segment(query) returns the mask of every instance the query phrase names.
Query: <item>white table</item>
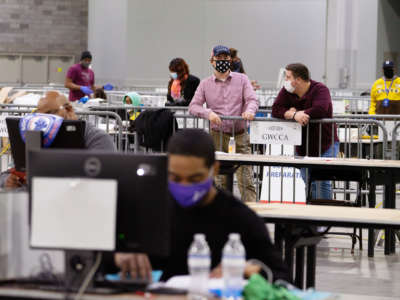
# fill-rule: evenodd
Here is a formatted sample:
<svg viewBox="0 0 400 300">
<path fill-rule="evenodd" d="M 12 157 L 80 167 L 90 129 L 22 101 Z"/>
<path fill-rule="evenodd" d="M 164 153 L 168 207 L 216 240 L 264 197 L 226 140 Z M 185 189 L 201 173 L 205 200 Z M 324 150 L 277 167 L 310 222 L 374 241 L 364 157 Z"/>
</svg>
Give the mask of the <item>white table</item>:
<svg viewBox="0 0 400 300">
<path fill-rule="evenodd" d="M 375 207 L 376 201 L 375 188 L 377 184 L 385 185 L 384 200 L 384 208 L 395 208 L 395 186 L 396 182 L 400 182 L 400 161 L 394 160 L 361 159 L 349 158 L 333 158 L 311 157 L 294 157 L 271 155 L 241 154 L 231 154 L 216 152 L 216 159 L 221 162 L 222 166 L 258 165 L 259 166 L 279 166 L 301 168 L 311 168 L 314 170 L 331 170 L 338 173 L 338 175 L 353 171 L 368 172 L 369 176 L 366 180 L 370 187 L 369 198 L 369 207 Z M 395 252 L 395 239 L 394 234 L 391 229 L 385 229 L 385 254 L 388 255 Z M 372 230 L 369 230 L 368 237 L 368 255 L 373 258 L 374 252 L 374 235 Z M 228 175 L 228 182 L 232 187 L 233 177 L 233 173 Z"/>
<path fill-rule="evenodd" d="M 329 226 L 375 228 L 387 228 L 400 229 L 400 210 L 350 207 L 285 204 L 272 204 L 248 203 L 248 206 L 252 209 L 267 223 L 275 223 L 275 243 L 278 249 L 283 249 L 282 246 L 283 239 L 285 239 L 285 260 L 288 264 L 289 268 L 293 269 L 293 264 L 294 248 L 296 248 L 296 277 L 294 280 L 297 286 L 303 286 L 304 280 L 304 252 L 306 246 L 307 248 L 307 262 L 306 269 L 307 271 L 306 286 L 311 287 L 315 286 L 316 253 L 316 245 L 319 241 L 318 237 L 319 233 L 315 231 L 315 226 Z M 297 247 L 293 239 L 305 237 L 303 244 Z"/>
</svg>

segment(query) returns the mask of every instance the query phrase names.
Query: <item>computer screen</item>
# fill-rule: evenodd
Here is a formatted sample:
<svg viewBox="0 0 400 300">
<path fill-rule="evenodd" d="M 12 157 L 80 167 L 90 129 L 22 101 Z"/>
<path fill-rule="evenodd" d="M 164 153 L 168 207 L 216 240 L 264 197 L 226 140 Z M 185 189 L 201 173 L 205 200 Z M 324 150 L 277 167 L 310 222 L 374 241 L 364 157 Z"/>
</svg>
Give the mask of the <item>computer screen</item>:
<svg viewBox="0 0 400 300">
<path fill-rule="evenodd" d="M 58 133 L 51 145 L 50 148 L 82 149 L 85 148 L 84 137 L 86 122 L 81 120 L 64 120 Z M 11 146 L 11 151 L 14 162 L 15 168 L 18 171 L 24 172 L 26 169 L 25 142 L 22 140 L 19 128 L 19 123 L 21 118 L 17 117 L 10 117 L 6 118 L 6 122 Z"/>
<path fill-rule="evenodd" d="M 169 248 L 171 199 L 168 195 L 167 184 L 167 155 L 140 155 L 116 153 L 92 152 L 80 150 L 43 149 L 39 151 L 29 151 L 28 156 L 28 181 L 30 200 L 32 202 L 32 178 L 48 177 L 63 178 L 71 178 L 114 179 L 118 182 L 117 193 L 117 215 L 116 238 L 116 250 L 123 252 L 142 252 L 156 256 L 168 256 Z M 31 223 L 35 222 L 35 217 L 30 209 Z M 31 208 L 33 203 L 29 204 Z"/>
</svg>

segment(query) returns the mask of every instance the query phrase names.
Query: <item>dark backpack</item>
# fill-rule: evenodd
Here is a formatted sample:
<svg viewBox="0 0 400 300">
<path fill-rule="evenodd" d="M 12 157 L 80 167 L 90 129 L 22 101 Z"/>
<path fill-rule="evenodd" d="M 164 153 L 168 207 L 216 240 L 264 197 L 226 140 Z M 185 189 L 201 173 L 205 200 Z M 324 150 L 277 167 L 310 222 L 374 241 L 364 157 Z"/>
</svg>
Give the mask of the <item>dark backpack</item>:
<svg viewBox="0 0 400 300">
<path fill-rule="evenodd" d="M 172 135 L 175 132 L 173 131 L 178 129 L 178 124 L 174 117 L 174 113 L 167 109 L 160 109 L 156 110 L 146 110 L 140 113 L 140 114 L 133 122 L 132 120 L 130 131 L 136 131 L 138 139 L 139 145 L 148 148 L 150 148 L 155 151 L 166 151 L 167 144 L 169 139 Z"/>
</svg>

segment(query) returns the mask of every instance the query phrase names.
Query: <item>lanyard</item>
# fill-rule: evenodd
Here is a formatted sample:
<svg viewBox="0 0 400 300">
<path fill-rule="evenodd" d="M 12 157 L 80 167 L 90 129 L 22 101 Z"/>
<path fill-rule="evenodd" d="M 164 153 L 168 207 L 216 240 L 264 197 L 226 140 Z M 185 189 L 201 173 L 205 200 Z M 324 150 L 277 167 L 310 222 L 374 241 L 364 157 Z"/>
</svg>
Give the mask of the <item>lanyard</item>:
<svg viewBox="0 0 400 300">
<path fill-rule="evenodd" d="M 389 89 L 387 89 L 386 84 L 386 79 L 384 78 L 385 91 L 387 96 L 387 98 L 389 94 L 394 81 L 395 81 L 395 80 L 397 76 L 394 76 L 392 79 L 391 83 L 389 87 Z"/>
</svg>

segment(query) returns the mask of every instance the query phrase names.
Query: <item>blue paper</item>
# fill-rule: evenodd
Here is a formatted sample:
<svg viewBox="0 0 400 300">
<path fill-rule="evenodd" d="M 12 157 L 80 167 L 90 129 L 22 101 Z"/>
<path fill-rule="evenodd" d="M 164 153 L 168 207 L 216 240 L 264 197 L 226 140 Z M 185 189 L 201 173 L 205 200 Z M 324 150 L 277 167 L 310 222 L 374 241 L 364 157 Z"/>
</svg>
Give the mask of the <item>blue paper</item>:
<svg viewBox="0 0 400 300">
<path fill-rule="evenodd" d="M 152 283 L 159 282 L 159 281 L 162 275 L 162 271 L 158 270 L 154 270 L 153 272 L 152 270 Z M 113 274 L 107 274 L 105 275 L 105 279 L 109 281 L 117 281 L 121 280 L 120 273 L 117 273 Z M 126 278 L 126 279 L 130 279 L 130 278 L 129 274 Z"/>
</svg>

